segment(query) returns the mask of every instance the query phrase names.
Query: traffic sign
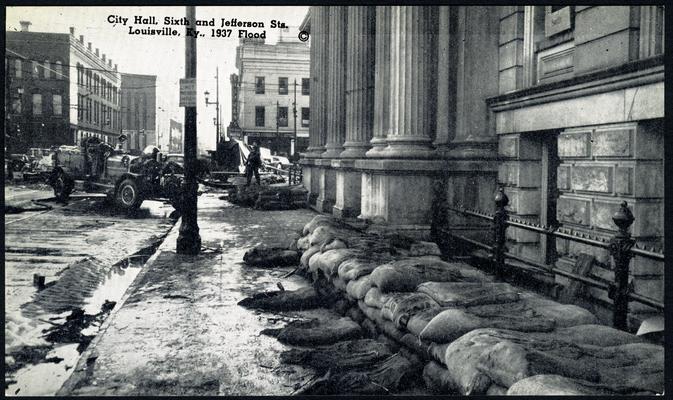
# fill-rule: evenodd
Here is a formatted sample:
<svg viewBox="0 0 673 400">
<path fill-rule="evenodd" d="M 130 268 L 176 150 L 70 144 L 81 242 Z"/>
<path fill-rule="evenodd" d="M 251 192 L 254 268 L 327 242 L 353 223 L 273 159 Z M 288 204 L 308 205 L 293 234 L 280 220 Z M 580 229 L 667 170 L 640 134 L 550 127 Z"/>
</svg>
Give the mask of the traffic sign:
<svg viewBox="0 0 673 400">
<path fill-rule="evenodd" d="M 186 78 L 184 79 L 180 79 L 180 94 L 179 107 L 196 107 L 196 78 Z"/>
</svg>

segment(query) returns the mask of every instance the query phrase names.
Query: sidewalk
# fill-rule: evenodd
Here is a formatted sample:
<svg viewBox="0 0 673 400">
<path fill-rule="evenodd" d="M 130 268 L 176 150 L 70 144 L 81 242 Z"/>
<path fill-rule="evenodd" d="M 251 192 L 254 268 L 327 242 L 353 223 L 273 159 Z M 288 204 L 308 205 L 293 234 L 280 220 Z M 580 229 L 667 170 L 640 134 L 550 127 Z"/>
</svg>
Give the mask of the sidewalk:
<svg viewBox="0 0 673 400">
<path fill-rule="evenodd" d="M 175 249 L 180 221 L 174 227 L 164 242 L 128 290 L 122 302 L 108 319 L 98 335 L 84 353 L 73 374 L 59 391 L 58 395 L 268 395 L 289 395 L 297 385 L 311 378 L 311 372 L 297 366 L 279 365 L 278 354 L 287 347 L 274 338 L 258 334 L 262 329 L 275 327 L 296 315 L 288 313 L 287 317 L 245 309 L 236 305 L 241 299 L 262 290 L 277 290 L 276 283 L 281 282 L 287 291 L 309 284 L 298 276 L 280 279 L 293 268 L 268 270 L 246 267 L 242 262 L 244 252 L 253 246 L 263 243 L 270 245 L 287 245 L 301 228 L 317 214 L 309 210 L 261 211 L 233 206 L 213 193 L 205 193 L 199 199 L 199 226 L 203 246 L 222 250 L 222 254 L 207 250 L 196 256 L 177 255 Z"/>
</svg>

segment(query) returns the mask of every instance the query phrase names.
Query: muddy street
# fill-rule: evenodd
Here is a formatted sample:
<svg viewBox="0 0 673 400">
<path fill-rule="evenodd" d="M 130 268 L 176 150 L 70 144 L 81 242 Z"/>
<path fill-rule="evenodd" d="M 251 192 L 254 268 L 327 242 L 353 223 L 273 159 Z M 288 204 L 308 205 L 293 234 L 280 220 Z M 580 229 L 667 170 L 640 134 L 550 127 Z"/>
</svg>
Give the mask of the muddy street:
<svg viewBox="0 0 673 400">
<path fill-rule="evenodd" d="M 101 196 L 86 196 L 75 192 L 68 205 L 46 202 L 53 209 L 5 214 L 5 394 L 10 395 L 49 395 L 55 393 L 71 372 L 79 356 L 116 303 L 141 269 L 144 263 L 176 221 L 168 217 L 173 210 L 171 206 L 155 201 L 146 201 L 138 212 L 130 216 L 114 209 Z M 31 200 L 50 198 L 53 194 L 50 188 L 42 184 L 14 185 L 5 185 L 5 206 L 21 208 L 37 207 Z"/>
</svg>

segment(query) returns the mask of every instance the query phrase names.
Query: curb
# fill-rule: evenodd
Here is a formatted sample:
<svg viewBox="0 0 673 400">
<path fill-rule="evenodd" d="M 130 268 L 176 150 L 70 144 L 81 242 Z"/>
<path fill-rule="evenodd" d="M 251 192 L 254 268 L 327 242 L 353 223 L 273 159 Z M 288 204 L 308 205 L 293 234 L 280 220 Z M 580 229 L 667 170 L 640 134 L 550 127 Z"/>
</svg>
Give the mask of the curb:
<svg viewBox="0 0 673 400">
<path fill-rule="evenodd" d="M 179 229 L 182 219 L 183 218 L 179 218 L 171 229 L 165 235 L 157 249 L 147 261 L 134 279 L 125 291 L 119 302 L 100 327 L 98 332 L 85 351 L 80 356 L 71 374 L 66 380 L 55 394 L 55 396 L 71 396 L 71 391 L 74 390 L 78 383 L 87 378 L 87 371 L 90 369 L 88 360 L 97 358 L 96 349 L 97 345 L 100 341 L 115 318 L 117 313 L 121 310 L 130 296 L 137 289 L 137 285 L 154 263 L 158 257 L 169 246 L 165 240 L 172 234 L 174 230 Z M 93 367 L 93 362 L 90 366 Z"/>
</svg>

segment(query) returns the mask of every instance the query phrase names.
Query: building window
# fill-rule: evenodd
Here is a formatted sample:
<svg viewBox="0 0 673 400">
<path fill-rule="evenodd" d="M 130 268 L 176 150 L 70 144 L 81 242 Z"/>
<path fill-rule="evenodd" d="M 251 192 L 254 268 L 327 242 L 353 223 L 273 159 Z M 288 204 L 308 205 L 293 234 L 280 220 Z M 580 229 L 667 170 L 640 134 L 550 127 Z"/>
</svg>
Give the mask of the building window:
<svg viewBox="0 0 673 400">
<path fill-rule="evenodd" d="M 279 85 L 278 94 L 283 95 L 287 95 L 288 93 L 288 78 L 286 77 L 279 77 L 278 79 Z"/>
<path fill-rule="evenodd" d="M 548 38 L 555 35 L 572 29 L 573 25 L 574 7 L 570 6 L 545 6 L 545 37 Z"/>
<path fill-rule="evenodd" d="M 265 110 L 264 106 L 256 106 L 255 109 L 255 126 L 261 127 L 265 126 Z"/>
<path fill-rule="evenodd" d="M 34 93 L 32 96 L 32 111 L 33 115 L 42 115 L 42 95 L 38 93 Z"/>
<path fill-rule="evenodd" d="M 86 112 L 86 118 L 87 122 L 91 122 L 92 116 L 92 101 L 91 99 L 87 99 Z"/>
<path fill-rule="evenodd" d="M 39 79 L 39 63 L 36 61 L 32 61 L 32 77 L 37 79 L 38 77 Z"/>
<path fill-rule="evenodd" d="M 301 110 L 301 126 L 304 127 L 308 127 L 310 123 L 310 108 L 306 107 L 302 107 Z"/>
<path fill-rule="evenodd" d="M 264 94 L 265 92 L 265 81 L 264 77 L 256 77 L 256 81 L 255 92 L 257 94 Z"/>
<path fill-rule="evenodd" d="M 49 60 L 46 60 L 44 64 L 44 77 L 45 79 L 49 79 L 50 78 L 51 68 L 51 64 Z"/>
<path fill-rule="evenodd" d="M 17 78 L 21 78 L 22 76 L 22 60 L 20 59 L 16 59 L 14 63 L 15 71 L 15 77 Z"/>
<path fill-rule="evenodd" d="M 61 116 L 62 114 L 62 96 L 59 94 L 52 94 L 52 99 L 53 115 Z"/>
<path fill-rule="evenodd" d="M 13 98 L 12 101 L 12 109 L 13 113 L 19 114 L 22 113 L 22 95 L 20 92 L 19 95 Z"/>
<path fill-rule="evenodd" d="M 62 74 L 62 65 L 60 61 L 56 61 L 54 66 L 55 76 L 56 79 L 60 79 L 63 77 Z"/>
<path fill-rule="evenodd" d="M 78 94 L 77 97 L 77 117 L 78 121 L 81 121 L 82 120 L 83 112 L 83 102 L 82 95 Z"/>
<path fill-rule="evenodd" d="M 288 125 L 288 107 L 280 107 L 278 108 L 277 117 L 277 125 L 280 127 L 287 127 Z"/>
<path fill-rule="evenodd" d="M 310 93 L 310 79 L 308 78 L 302 78 L 302 95 L 309 95 Z"/>
</svg>

